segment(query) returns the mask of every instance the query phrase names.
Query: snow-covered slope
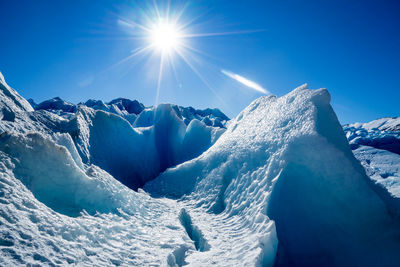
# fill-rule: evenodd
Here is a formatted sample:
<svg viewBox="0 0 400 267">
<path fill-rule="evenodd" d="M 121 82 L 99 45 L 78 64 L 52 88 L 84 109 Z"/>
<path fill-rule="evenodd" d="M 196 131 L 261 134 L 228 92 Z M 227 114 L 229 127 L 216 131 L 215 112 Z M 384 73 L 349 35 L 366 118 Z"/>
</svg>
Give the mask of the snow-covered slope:
<svg viewBox="0 0 400 267">
<path fill-rule="evenodd" d="M 375 129 L 383 131 L 400 131 L 400 117 L 384 117 L 386 118 L 382 118 L 366 123 L 356 123 L 350 124 L 347 126 L 351 127 L 358 128 L 363 128 L 367 130 L 373 130 Z"/>
<path fill-rule="evenodd" d="M 400 118 L 384 118 L 380 119 L 367 123 L 357 123 L 345 125 L 344 124 L 343 128 L 350 143 L 353 149 L 354 149 L 361 145 L 374 147 L 374 148 L 386 150 L 400 155 Z"/>
<path fill-rule="evenodd" d="M 280 98 L 270 96 L 257 99 L 225 128 L 211 126 L 221 114 L 214 110 L 204 111 L 203 115 L 169 104 L 144 109 L 138 113 L 129 113 L 123 100 L 112 104 L 133 116 L 131 121 L 117 113 L 81 105 L 74 113 L 63 110 L 33 110 L 29 104 L 1 79 L 1 108 L 7 108 L 15 115 L 13 120 L 0 119 L 0 266 L 28 265 L 129 266 L 289 266 L 396 266 L 400 262 L 398 237 L 400 233 L 398 218 L 391 213 L 390 198 L 383 198 L 353 155 L 335 115 L 329 104 L 330 96 L 326 90 L 310 90 L 303 86 Z M 122 183 L 134 187 L 145 183 L 144 190 L 135 192 Z M 165 171 L 154 180 L 147 179 Z"/>
<path fill-rule="evenodd" d="M 400 232 L 399 224 L 386 212 L 386 205 L 371 188 L 369 181 L 362 167 L 352 154 L 340 125 L 329 103 L 330 97 L 326 90 L 310 91 L 304 86 L 281 98 L 265 97 L 256 100 L 235 119 L 214 146 L 197 158 L 168 170 L 146 185 L 145 189 L 157 196 L 167 196 L 184 199 L 184 203 L 193 210 L 195 223 L 199 224 L 211 247 L 209 259 L 197 254 L 189 255 L 188 260 L 198 266 L 207 265 L 221 254 L 220 248 L 227 247 L 231 244 L 246 243 L 248 231 L 258 236 L 258 246 L 245 250 L 241 247 L 233 251 L 234 256 L 245 252 L 243 263 L 256 261 L 260 264 L 270 265 L 274 258 L 273 253 L 276 248 L 274 221 L 279 242 L 276 266 L 294 265 L 299 266 L 358 266 L 394 265 L 400 263 L 400 257 L 396 251 L 400 248 L 400 243 L 396 237 Z M 215 239 L 215 232 L 223 233 L 226 224 L 239 231 L 247 230 L 245 235 L 229 231 Z M 252 258 L 250 251 L 259 251 L 259 255 Z"/>
<path fill-rule="evenodd" d="M 400 218 L 400 117 L 394 118 L 384 118 L 375 120 L 368 123 L 357 123 L 346 125 L 343 127 L 352 149 L 355 156 L 363 165 L 372 181 L 379 186 L 377 190 L 381 197 L 386 200 L 390 208 L 390 212 Z"/>
</svg>

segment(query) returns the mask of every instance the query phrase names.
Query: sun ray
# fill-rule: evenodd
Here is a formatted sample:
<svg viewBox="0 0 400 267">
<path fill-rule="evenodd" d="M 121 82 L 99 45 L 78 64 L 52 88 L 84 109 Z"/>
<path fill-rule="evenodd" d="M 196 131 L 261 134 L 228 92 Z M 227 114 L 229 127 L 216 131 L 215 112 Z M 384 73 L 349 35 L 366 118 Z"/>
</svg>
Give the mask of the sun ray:
<svg viewBox="0 0 400 267">
<path fill-rule="evenodd" d="M 161 17 L 160 12 L 158 8 L 158 6 L 156 0 L 153 0 L 153 3 L 155 11 L 157 15 L 158 21 Z"/>
<path fill-rule="evenodd" d="M 189 0 L 187 1 L 186 2 L 178 13 L 175 17 L 174 19 L 174 23 L 178 23 L 180 20 L 182 16 L 187 8 L 189 4 Z"/>
<path fill-rule="evenodd" d="M 136 29 L 136 27 L 137 27 L 147 32 L 150 32 L 151 30 L 151 29 L 141 24 L 122 18 L 119 18 L 118 21 L 121 25 L 127 26 L 131 28 Z"/>
<path fill-rule="evenodd" d="M 169 54 L 168 57 L 168 62 L 170 65 L 172 69 L 174 76 L 175 79 L 178 85 L 179 87 L 181 83 L 180 82 L 178 78 L 178 77 L 176 69 L 173 58 L 172 59 L 172 55 Z"/>
<path fill-rule="evenodd" d="M 136 56 L 137 56 L 151 49 L 151 46 L 147 46 L 145 47 L 141 47 L 136 49 L 132 51 L 132 54 L 124 58 L 118 62 L 114 64 L 108 68 L 103 72 L 105 72 L 118 66 L 128 61 Z"/>
<path fill-rule="evenodd" d="M 200 54 L 207 57 L 217 60 L 219 60 L 218 58 L 213 56 L 210 54 L 196 48 L 194 48 L 194 47 L 184 43 L 181 44 L 182 48 L 189 50 L 198 54 Z"/>
<path fill-rule="evenodd" d="M 162 77 L 163 72 L 164 58 L 164 54 L 162 54 L 160 60 L 159 73 L 157 83 L 156 95 L 155 102 L 155 106 L 157 106 L 158 105 L 160 89 Z"/>
<path fill-rule="evenodd" d="M 184 29 L 188 27 L 190 25 L 194 24 L 194 22 L 195 22 L 202 17 L 203 17 L 210 11 L 207 11 L 197 16 L 186 22 L 181 25 L 181 28 Z"/>
<path fill-rule="evenodd" d="M 223 97 L 220 97 L 216 91 L 207 81 L 200 73 L 190 62 L 186 57 L 187 56 L 183 55 L 180 51 L 177 51 L 177 52 L 184 61 L 189 67 L 199 78 L 211 91 L 218 99 L 219 101 L 227 107 L 229 107 L 228 106 L 222 98 Z"/>
<path fill-rule="evenodd" d="M 132 40 L 145 43 L 135 50 L 127 57 L 116 63 L 111 67 L 114 67 L 129 61 L 139 55 L 152 51 L 151 55 L 157 55 L 159 58 L 159 66 L 155 96 L 155 104 L 158 104 L 162 85 L 167 68 L 171 70 L 177 84 L 180 85 L 177 68 L 174 61 L 175 57 L 181 59 L 189 68 L 214 95 L 218 101 L 228 109 L 231 109 L 202 73 L 203 61 L 199 61 L 205 57 L 221 62 L 221 60 L 193 46 L 191 40 L 198 38 L 246 34 L 261 32 L 265 31 L 265 29 L 213 32 L 197 32 L 193 29 L 202 24 L 197 21 L 209 12 L 205 12 L 201 15 L 190 18 L 184 18 L 184 13 L 191 2 L 187 1 L 177 9 L 171 7 L 171 0 L 167 0 L 165 5 L 159 6 L 156 0 L 153 0 L 150 9 L 146 10 L 139 7 L 140 15 L 137 22 L 118 17 L 118 23 L 125 27 L 129 27 L 129 32 Z M 236 80 L 255 90 L 262 88 L 253 82 L 241 76 L 235 75 Z M 221 68 L 211 63 L 213 69 L 216 73 L 220 73 Z"/>
<path fill-rule="evenodd" d="M 240 31 L 222 32 L 206 33 L 202 33 L 186 34 L 181 37 L 183 38 L 188 38 L 207 37 L 218 36 L 235 35 L 244 34 L 262 32 L 267 30 L 263 29 L 257 29 L 255 30 L 248 30 Z"/>
</svg>

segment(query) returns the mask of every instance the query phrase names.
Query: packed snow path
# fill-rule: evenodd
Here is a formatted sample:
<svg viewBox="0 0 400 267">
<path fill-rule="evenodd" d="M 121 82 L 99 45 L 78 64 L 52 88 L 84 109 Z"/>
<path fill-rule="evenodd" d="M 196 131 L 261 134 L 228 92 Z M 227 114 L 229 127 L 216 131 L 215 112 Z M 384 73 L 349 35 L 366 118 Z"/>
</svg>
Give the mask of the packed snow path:
<svg viewBox="0 0 400 267">
<path fill-rule="evenodd" d="M 397 266 L 400 262 L 399 221 L 390 211 L 390 201 L 376 192 L 376 187 L 369 179 L 359 161 L 354 158 L 341 127 L 330 105 L 330 96 L 326 90 L 310 90 L 303 86 L 280 98 L 270 96 L 257 99 L 231 122 L 220 138 L 215 129 L 207 128 L 195 120 L 186 125 L 170 105 L 155 107 L 150 113 L 154 123 L 146 128 L 136 129 L 128 119 L 85 106 L 68 115 L 45 111 L 34 111 L 28 102 L 7 85 L 1 76 L 0 87 L 0 107 L 2 118 L 0 125 L 0 266 L 26 265 L 133 266 L 181 266 L 185 265 L 200 266 L 322 266 Z M 202 147 L 212 146 L 198 157 L 168 169 L 152 181 L 146 180 L 144 190 L 132 191 L 95 163 L 105 164 L 109 153 L 116 157 L 122 150 L 122 156 L 142 162 L 144 148 L 153 152 L 147 158 L 159 171 L 179 161 L 171 161 L 167 165 L 165 156 L 173 153 L 173 159 L 181 159 L 183 153 L 190 148 L 198 152 L 194 146 L 204 135 L 208 136 Z M 108 172 L 114 173 L 127 165 L 114 160 Z M 146 176 L 140 176 L 119 176 L 125 184 Z M 138 152 L 130 154 L 121 146 L 125 142 L 132 142 L 127 147 Z M 168 140 L 168 146 L 157 147 L 159 140 Z M 112 140 L 116 136 L 123 138 L 123 142 Z M 149 171 L 152 165 L 146 165 L 144 171 Z M 185 145 L 186 135 L 190 137 Z"/>
</svg>

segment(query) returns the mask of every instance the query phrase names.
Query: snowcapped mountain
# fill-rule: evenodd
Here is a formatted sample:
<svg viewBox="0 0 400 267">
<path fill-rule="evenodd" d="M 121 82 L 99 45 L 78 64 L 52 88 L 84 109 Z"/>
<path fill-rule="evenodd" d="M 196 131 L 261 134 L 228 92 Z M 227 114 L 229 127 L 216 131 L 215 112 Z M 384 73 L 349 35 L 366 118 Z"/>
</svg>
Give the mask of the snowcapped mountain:
<svg viewBox="0 0 400 267">
<path fill-rule="evenodd" d="M 0 171 L 0 266 L 31 265 L 126 266 L 352 266 L 396 266 L 400 263 L 399 218 L 395 212 L 400 206 L 393 195 L 381 190 L 381 186 L 368 176 L 360 163 L 354 156 L 332 108 L 327 90 L 309 90 L 305 85 L 280 98 L 270 96 L 258 98 L 230 122 L 220 111 L 210 109 L 202 111 L 169 104 L 145 107 L 136 101 L 117 99 L 108 103 L 92 100 L 76 105 L 55 98 L 33 106 L 7 85 L 1 76 L 0 85 Z"/>
</svg>

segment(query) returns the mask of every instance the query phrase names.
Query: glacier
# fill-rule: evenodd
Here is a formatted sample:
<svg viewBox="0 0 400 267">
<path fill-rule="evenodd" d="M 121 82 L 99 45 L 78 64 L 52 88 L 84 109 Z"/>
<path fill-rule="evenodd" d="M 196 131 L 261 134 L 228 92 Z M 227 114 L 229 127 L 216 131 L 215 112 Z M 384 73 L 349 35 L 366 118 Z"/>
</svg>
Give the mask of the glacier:
<svg viewBox="0 0 400 267">
<path fill-rule="evenodd" d="M 400 117 L 385 117 L 366 123 L 359 123 L 347 124 L 343 126 L 347 138 L 355 156 L 362 164 L 371 180 L 376 186 L 376 190 L 387 205 L 394 216 L 400 217 Z"/>
<path fill-rule="evenodd" d="M 155 107 L 147 107 L 135 100 L 119 98 L 106 103 L 99 100 L 91 100 L 75 105 L 57 97 L 37 104 L 33 100 L 29 100 L 36 110 L 29 115 L 31 120 L 37 121 L 46 126 L 48 132 L 67 133 L 72 137 L 83 163 L 88 164 L 95 164 L 108 172 L 128 187 L 136 190 L 168 168 L 198 156 L 212 145 L 225 130 L 225 125 L 229 119 L 217 109 L 196 110 L 190 107 L 186 108 L 170 104 L 162 104 Z"/>
<path fill-rule="evenodd" d="M 306 84 L 281 97 L 265 96 L 254 101 L 235 118 L 230 120 L 217 109 L 198 110 L 169 104 L 146 107 L 138 102 L 124 99 L 107 102 L 92 100 L 75 105 L 58 98 L 40 104 L 25 100 L 0 76 L 0 265 L 9 266 L 29 265 L 130 266 L 322 266 L 396 266 L 400 263 L 399 218 L 396 212 L 397 190 L 382 191 L 394 175 L 382 176 L 382 170 L 396 170 L 386 164 L 389 156 L 394 165 L 398 164 L 397 154 L 387 151 L 372 154 L 362 152 L 380 148 L 350 144 L 330 104 L 330 95 L 326 89 L 310 90 Z M 368 168 L 368 162 L 381 162 Z"/>
</svg>

